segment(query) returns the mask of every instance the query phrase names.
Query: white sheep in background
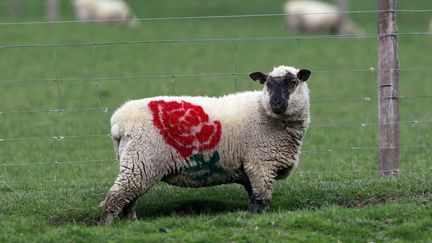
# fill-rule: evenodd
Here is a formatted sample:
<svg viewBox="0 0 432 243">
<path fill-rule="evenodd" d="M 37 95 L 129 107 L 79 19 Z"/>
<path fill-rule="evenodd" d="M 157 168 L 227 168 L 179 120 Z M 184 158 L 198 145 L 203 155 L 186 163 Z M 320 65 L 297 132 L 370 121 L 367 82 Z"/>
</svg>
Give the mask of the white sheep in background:
<svg viewBox="0 0 432 243">
<path fill-rule="evenodd" d="M 237 93 L 217 98 L 205 97 L 158 97 L 129 101 L 116 111 L 111 118 L 111 131 L 116 155 L 120 162 L 120 173 L 102 204 L 102 214 L 99 224 L 110 223 L 122 210 L 126 218 L 136 219 L 134 208 L 135 201 L 151 187 L 161 180 L 176 186 L 193 187 L 211 186 L 229 183 L 238 183 L 244 186 L 249 195 L 249 211 L 254 212 L 262 212 L 268 207 L 272 196 L 272 185 L 275 180 L 285 178 L 298 164 L 303 138 L 310 123 L 309 108 L 309 90 L 305 81 L 310 77 L 310 71 L 305 69 L 298 70 L 292 67 L 278 66 L 271 73 L 254 72 L 249 75 L 253 80 L 257 80 L 264 85 L 263 90 Z"/>
<path fill-rule="evenodd" d="M 73 2 L 75 9 L 76 19 L 82 21 L 90 21 L 116 23 L 123 23 L 129 26 L 132 26 L 136 24 L 136 21 L 132 12 L 128 5 L 124 1 L 120 0 L 74 0 Z"/>
<path fill-rule="evenodd" d="M 346 15 L 346 13 L 337 13 L 341 11 L 346 11 L 346 7 L 339 7 L 335 5 L 323 2 L 311 0 L 290 0 L 284 4 L 284 13 L 287 14 L 286 19 L 286 25 L 289 30 L 299 32 L 315 32 L 335 34 L 361 34 L 363 31 L 358 28 Z M 345 2 L 340 0 L 341 5 L 346 5 Z"/>
</svg>

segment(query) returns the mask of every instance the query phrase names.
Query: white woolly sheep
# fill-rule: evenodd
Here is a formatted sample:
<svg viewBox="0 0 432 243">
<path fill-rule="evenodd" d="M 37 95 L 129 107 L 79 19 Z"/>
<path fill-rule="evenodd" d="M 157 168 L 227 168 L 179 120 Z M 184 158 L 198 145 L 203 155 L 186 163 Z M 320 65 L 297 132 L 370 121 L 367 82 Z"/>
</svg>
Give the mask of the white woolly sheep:
<svg viewBox="0 0 432 243">
<path fill-rule="evenodd" d="M 251 91 L 232 94 L 217 98 L 209 97 L 158 97 L 129 101 L 116 111 L 111 118 L 111 131 L 116 155 L 120 163 L 120 173 L 101 205 L 102 213 L 99 224 L 110 223 L 122 210 L 126 218 L 135 219 L 134 202 L 152 186 L 161 180 L 173 185 L 187 187 L 199 187 L 233 183 L 243 184 L 249 196 L 249 211 L 254 212 L 262 212 L 268 207 L 272 196 L 272 185 L 275 180 L 285 178 L 298 164 L 303 138 L 310 123 L 309 108 L 309 90 L 305 81 L 309 78 L 311 71 L 304 69 L 299 70 L 292 67 L 278 66 L 271 73 L 254 72 L 249 75 L 253 80 L 257 80 L 264 86 L 262 91 Z"/>
<path fill-rule="evenodd" d="M 289 30 L 300 32 L 317 32 L 335 34 L 361 34 L 363 31 L 358 28 L 346 15 L 346 13 L 337 13 L 346 10 L 340 8 L 335 5 L 323 2 L 311 0 L 290 0 L 284 4 L 284 11 L 286 15 L 286 25 Z"/>
<path fill-rule="evenodd" d="M 76 19 L 82 21 L 94 21 L 119 23 L 123 23 L 129 26 L 132 26 L 136 24 L 136 20 L 135 20 L 132 12 L 128 6 L 124 1 L 120 0 L 74 0 L 73 4 L 75 8 Z"/>
</svg>

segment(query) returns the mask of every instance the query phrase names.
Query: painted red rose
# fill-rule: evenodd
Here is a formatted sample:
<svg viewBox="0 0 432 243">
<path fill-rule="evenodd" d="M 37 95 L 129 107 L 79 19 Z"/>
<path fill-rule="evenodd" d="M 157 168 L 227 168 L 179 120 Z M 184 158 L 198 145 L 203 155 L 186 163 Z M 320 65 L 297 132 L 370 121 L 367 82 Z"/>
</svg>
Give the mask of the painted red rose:
<svg viewBox="0 0 432 243">
<path fill-rule="evenodd" d="M 181 156 L 185 158 L 197 153 L 212 149 L 218 144 L 221 137 L 222 129 L 220 121 L 216 120 L 210 122 L 209 117 L 204 111 L 202 107 L 183 101 L 171 101 L 157 100 L 149 102 L 149 107 L 153 115 L 153 125 L 157 128 L 164 139 L 165 142 L 176 149 Z"/>
</svg>

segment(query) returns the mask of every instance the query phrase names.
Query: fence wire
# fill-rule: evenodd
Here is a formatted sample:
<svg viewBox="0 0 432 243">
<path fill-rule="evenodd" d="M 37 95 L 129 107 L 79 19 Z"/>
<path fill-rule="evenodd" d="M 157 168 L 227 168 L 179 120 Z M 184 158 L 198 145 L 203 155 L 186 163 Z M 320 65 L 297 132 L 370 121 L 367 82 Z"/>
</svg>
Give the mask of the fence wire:
<svg viewBox="0 0 432 243">
<path fill-rule="evenodd" d="M 60 113 L 91 112 L 95 112 L 105 114 L 113 111 L 117 109 L 117 107 L 90 107 L 88 108 L 68 108 L 60 109 L 56 108 L 52 109 L 45 109 L 23 110 L 0 111 L 0 116 L 5 115 L 20 115 L 42 113 Z M 377 100 L 379 97 L 371 97 L 349 97 L 327 98 L 319 98 L 311 99 L 311 103 L 336 102 L 356 101 L 359 102 L 369 102 L 372 100 Z M 384 97 L 384 99 L 398 99 L 402 100 L 415 99 L 421 99 L 432 98 L 432 95 L 419 95 L 415 96 L 396 96 Z M 406 121 L 410 123 L 415 122 L 415 120 L 410 121 Z M 105 105 L 102 103 L 101 101 L 101 105 Z M 345 126 L 344 124 L 340 126 Z"/>
<path fill-rule="evenodd" d="M 293 13 L 280 13 L 258 14 L 227 15 L 198 16 L 190 16 L 168 17 L 135 18 L 134 20 L 143 22 L 146 21 L 154 22 L 155 21 L 173 21 L 194 20 L 198 20 L 215 19 L 213 20 L 228 19 L 255 18 L 262 17 L 281 17 L 290 16 L 313 15 L 343 14 L 376 14 L 380 13 L 389 12 L 388 10 L 378 10 L 362 10 L 340 11 L 311 12 Z M 0 26 L 17 25 L 43 25 L 62 24 L 85 23 L 110 22 L 127 21 L 131 18 L 116 18 L 114 19 L 88 20 L 70 20 L 48 21 L 33 21 L 11 22 L 6 22 L 0 23 Z M 401 13 L 428 13 L 432 12 L 432 9 L 395 9 L 390 11 L 392 12 Z"/>
<path fill-rule="evenodd" d="M 432 124 L 432 121 L 410 120 L 409 121 L 405 121 L 386 123 L 367 123 L 369 122 L 361 123 L 352 123 L 334 124 L 330 124 L 312 125 L 308 128 L 311 129 L 320 128 L 318 129 L 327 128 L 336 128 L 357 127 L 361 128 L 370 127 L 377 127 L 381 125 L 390 125 L 394 124 L 409 125 L 414 125 L 412 126 L 424 124 L 429 125 L 427 124 Z M 99 138 L 110 138 L 112 134 L 87 134 L 85 135 L 76 135 L 54 136 L 27 137 L 4 138 L 0 138 L 0 142 L 16 142 L 25 141 L 46 140 L 51 140 L 56 141 L 72 139 L 76 139 Z"/>
<path fill-rule="evenodd" d="M 357 39 L 376 38 L 384 36 L 425 36 L 432 35 L 432 32 L 399 32 L 397 33 L 385 33 L 380 35 L 376 34 L 350 34 L 328 35 L 308 35 L 286 36 L 267 36 L 245 37 L 215 38 L 180 39 L 149 40 L 123 41 L 102 41 L 88 42 L 66 43 L 57 43 L 25 44 L 20 44 L 0 45 L 0 49 L 29 48 L 41 48 L 64 47 L 94 46 L 124 45 L 141 44 L 166 44 L 205 43 L 232 42 L 251 42 L 297 40 L 312 40 L 335 39 Z"/>
<path fill-rule="evenodd" d="M 313 176 L 314 178 L 318 177 L 318 179 L 322 176 L 338 176 L 335 178 L 345 179 L 339 176 L 350 175 L 356 176 L 353 178 L 349 176 L 349 181 L 361 180 L 370 181 L 384 181 L 391 180 L 391 178 L 385 177 L 380 178 L 376 177 L 371 178 L 370 175 L 379 172 L 376 170 L 366 170 L 364 171 L 301 171 L 297 172 L 295 176 L 302 177 Z M 112 179 L 47 179 L 45 180 L 0 180 L 0 184 L 6 186 L 10 185 L 31 184 L 39 185 L 40 184 L 57 183 L 78 184 L 108 184 L 112 183 Z M 432 167 L 427 168 L 417 169 L 400 169 L 396 171 L 400 175 L 410 175 L 414 174 L 419 175 L 429 174 L 432 170 Z M 391 172 L 395 172 L 394 170 L 380 171 L 384 173 Z"/>
<path fill-rule="evenodd" d="M 105 77 L 101 76 L 91 77 L 73 77 L 61 78 L 57 77 L 51 78 L 34 78 L 30 79 L 8 80 L 0 80 L 0 84 L 18 84 L 40 82 L 67 82 L 90 81 L 117 81 L 130 80 L 151 79 L 184 78 L 207 77 L 215 77 L 234 76 L 235 80 L 240 76 L 246 76 L 250 73 L 242 72 L 234 72 L 230 73 L 206 73 L 184 74 L 176 74 L 176 73 L 156 75 L 147 75 L 127 76 Z M 314 70 L 314 73 L 334 74 L 353 73 L 363 73 L 391 71 L 410 72 L 428 72 L 432 71 L 432 67 L 401 68 L 396 70 L 394 69 L 391 70 L 387 69 L 377 69 L 374 67 L 369 67 L 371 68 L 355 69 L 324 70 Z"/>
</svg>

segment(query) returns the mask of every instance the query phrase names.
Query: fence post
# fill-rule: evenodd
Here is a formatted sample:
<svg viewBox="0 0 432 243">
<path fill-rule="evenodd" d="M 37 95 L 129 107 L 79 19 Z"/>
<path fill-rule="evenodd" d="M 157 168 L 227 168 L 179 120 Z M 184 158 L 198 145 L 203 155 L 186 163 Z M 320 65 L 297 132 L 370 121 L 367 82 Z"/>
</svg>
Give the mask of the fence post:
<svg viewBox="0 0 432 243">
<path fill-rule="evenodd" d="M 397 175 L 399 171 L 400 163 L 400 143 L 399 120 L 399 67 L 397 41 L 397 33 L 396 14 L 395 10 L 396 6 L 396 0 L 378 0 L 378 6 L 379 10 L 378 17 L 378 48 L 379 62 L 378 60 L 379 73 L 378 77 L 379 81 L 379 143 L 380 150 L 379 155 L 380 167 L 380 176 Z"/>
<path fill-rule="evenodd" d="M 344 27 L 348 22 L 348 12 L 347 14 L 348 9 L 348 5 L 347 0 L 337 0 L 336 3 L 338 7 L 340 12 L 338 15 L 339 20 L 337 24 L 337 30 L 339 34 L 342 33 L 342 30 Z"/>
<path fill-rule="evenodd" d="M 7 2 L 7 6 L 10 13 L 15 16 L 22 12 L 23 5 L 23 1 L 21 0 L 8 0 Z"/>
<path fill-rule="evenodd" d="M 54 21 L 58 20 L 59 14 L 59 4 L 60 6 L 59 0 L 47 0 L 46 3 L 46 9 L 47 19 L 50 21 Z"/>
</svg>

